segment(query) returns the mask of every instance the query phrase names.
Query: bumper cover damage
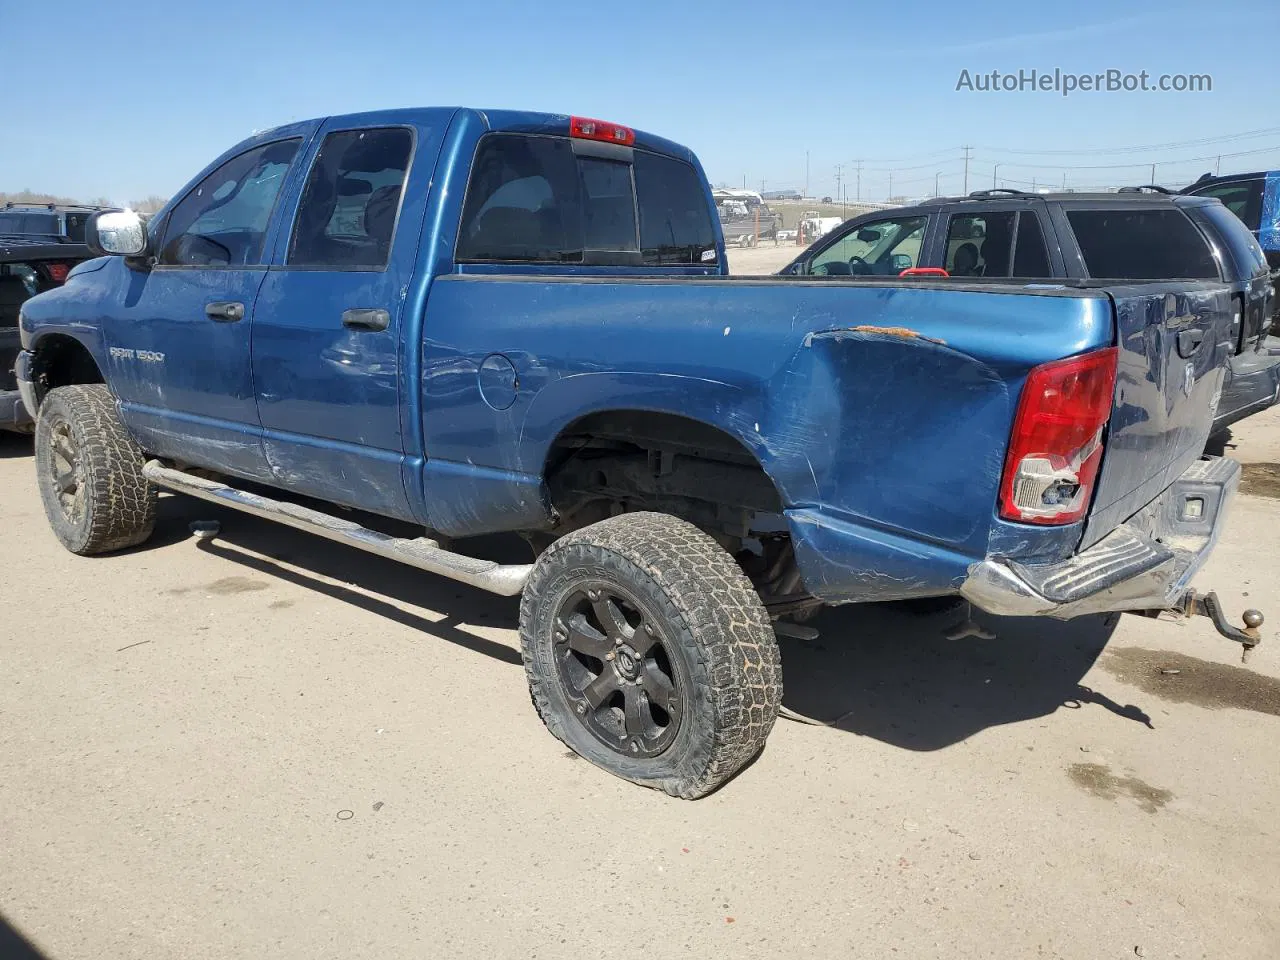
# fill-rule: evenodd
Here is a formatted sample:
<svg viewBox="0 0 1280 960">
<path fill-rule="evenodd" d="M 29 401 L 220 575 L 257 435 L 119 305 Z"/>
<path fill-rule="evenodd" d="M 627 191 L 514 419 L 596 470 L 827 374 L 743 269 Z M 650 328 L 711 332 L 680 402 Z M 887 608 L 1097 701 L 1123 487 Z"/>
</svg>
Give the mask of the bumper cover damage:
<svg viewBox="0 0 1280 960">
<path fill-rule="evenodd" d="M 972 564 L 960 592 L 975 605 L 989 613 L 1006 616 L 1045 616 L 1061 619 L 1112 612 L 1209 616 L 1221 634 L 1244 645 L 1246 653 L 1260 641 L 1261 613 L 1247 610 L 1244 630 L 1228 624 L 1215 594 L 1201 596 L 1188 587 L 1191 579 L 1207 559 L 1221 532 L 1229 500 L 1240 483 L 1240 464 L 1225 458 L 1204 458 L 1195 463 L 1157 499 L 1091 547 L 1062 562 L 1035 565 L 990 558 Z"/>
</svg>

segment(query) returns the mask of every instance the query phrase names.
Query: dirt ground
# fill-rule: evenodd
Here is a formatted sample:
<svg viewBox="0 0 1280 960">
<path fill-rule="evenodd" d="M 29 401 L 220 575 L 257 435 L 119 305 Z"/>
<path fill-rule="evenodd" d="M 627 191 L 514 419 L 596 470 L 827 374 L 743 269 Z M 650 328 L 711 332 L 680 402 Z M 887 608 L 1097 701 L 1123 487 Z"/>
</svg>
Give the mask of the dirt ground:
<svg viewBox="0 0 1280 960">
<path fill-rule="evenodd" d="M 269 523 L 168 496 L 153 545 L 112 558 L 76 559 L 53 542 L 34 490 L 29 440 L 0 438 L 0 851 L 0 913 L 49 959 L 168 958 L 648 957 L 1269 958 L 1280 956 L 1280 776 L 1279 499 L 1239 496 L 1223 540 L 1198 584 L 1217 587 L 1233 615 L 1254 604 L 1273 618 L 1248 668 L 1206 622 L 1089 619 L 1065 624 L 983 618 L 995 639 L 944 640 L 945 621 L 911 618 L 885 610 L 845 608 L 823 615 L 819 641 L 784 643 L 787 706 L 835 728 L 780 721 L 760 759 L 711 798 L 688 804 L 616 780 L 573 757 L 542 728 L 530 705 L 515 643 L 516 605 Z M 1280 410 L 1241 425 L 1230 452 L 1249 462 L 1280 462 Z M 188 536 L 189 520 L 222 519 L 223 538 L 201 545 Z"/>
<path fill-rule="evenodd" d="M 773 273 L 785 266 L 806 249 L 791 242 L 776 242 L 762 239 L 759 246 L 751 248 L 741 248 L 731 247 L 727 250 L 730 272 L 734 274 L 759 276 Z"/>
</svg>

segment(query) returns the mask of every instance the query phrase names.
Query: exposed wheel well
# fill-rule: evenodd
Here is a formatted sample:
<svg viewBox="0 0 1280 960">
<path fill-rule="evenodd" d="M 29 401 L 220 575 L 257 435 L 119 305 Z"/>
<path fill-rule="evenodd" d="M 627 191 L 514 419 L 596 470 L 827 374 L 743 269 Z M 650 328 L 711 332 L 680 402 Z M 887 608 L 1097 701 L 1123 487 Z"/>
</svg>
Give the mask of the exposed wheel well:
<svg viewBox="0 0 1280 960">
<path fill-rule="evenodd" d="M 611 516 L 637 511 L 653 511 L 680 517 L 708 533 L 738 559 L 769 606 L 802 603 L 804 598 L 779 491 L 752 452 L 736 438 L 721 429 L 675 414 L 628 411 L 595 412 L 565 427 L 549 451 L 544 472 L 558 524 L 546 541 Z"/>
<path fill-rule="evenodd" d="M 35 363 L 32 372 L 38 402 L 51 390 L 60 387 L 81 384 L 105 383 L 105 379 L 91 353 L 82 343 L 70 336 L 55 334 L 41 339 L 35 349 Z"/>
</svg>

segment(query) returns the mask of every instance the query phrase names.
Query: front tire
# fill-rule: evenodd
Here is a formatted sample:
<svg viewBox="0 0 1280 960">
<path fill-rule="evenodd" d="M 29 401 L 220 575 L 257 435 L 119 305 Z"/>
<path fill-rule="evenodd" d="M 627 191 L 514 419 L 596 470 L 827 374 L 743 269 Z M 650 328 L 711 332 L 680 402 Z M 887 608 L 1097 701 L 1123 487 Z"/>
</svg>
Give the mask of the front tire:
<svg viewBox="0 0 1280 960">
<path fill-rule="evenodd" d="M 779 711 L 782 690 L 779 652 L 769 619 L 748 577 L 714 540 L 687 522 L 657 513 L 630 513 L 594 524 L 558 539 L 539 557 L 523 595 L 520 619 L 522 650 L 534 706 L 550 731 L 578 754 L 619 777 L 687 799 L 705 796 L 735 774 L 761 750 Z"/>
<path fill-rule="evenodd" d="M 92 384 L 52 389 L 40 406 L 35 429 L 35 453 L 37 481 L 43 505 L 54 534 L 66 549 L 78 555 L 98 554 L 135 546 L 150 538 L 156 520 L 157 492 L 141 473 L 146 457 L 121 424 L 113 397 L 106 385 Z"/>
</svg>

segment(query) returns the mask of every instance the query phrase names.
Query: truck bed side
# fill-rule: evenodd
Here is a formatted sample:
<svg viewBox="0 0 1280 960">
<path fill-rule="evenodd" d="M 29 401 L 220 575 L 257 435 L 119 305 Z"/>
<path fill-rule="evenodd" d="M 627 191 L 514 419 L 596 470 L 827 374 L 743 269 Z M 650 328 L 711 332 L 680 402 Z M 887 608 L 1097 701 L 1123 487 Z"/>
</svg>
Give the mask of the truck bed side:
<svg viewBox="0 0 1280 960">
<path fill-rule="evenodd" d="M 837 559 L 861 571 L 865 598 L 951 590 L 972 561 L 991 552 L 1034 559 L 1066 557 L 1079 539 L 1080 527 L 1032 530 L 997 520 L 994 503 L 1021 380 L 1035 365 L 1111 343 L 1114 333 L 1110 300 L 1098 291 L 1031 290 L 1002 286 L 723 279 L 667 279 L 449 275 L 435 281 L 427 306 L 423 404 L 427 454 L 426 495 L 432 526 L 455 535 L 547 522 L 540 481 L 552 445 L 577 419 L 603 411 L 658 411 L 713 425 L 747 449 L 773 480 L 798 541 L 810 539 L 813 524 L 847 524 L 863 534 L 864 554 Z"/>
</svg>

